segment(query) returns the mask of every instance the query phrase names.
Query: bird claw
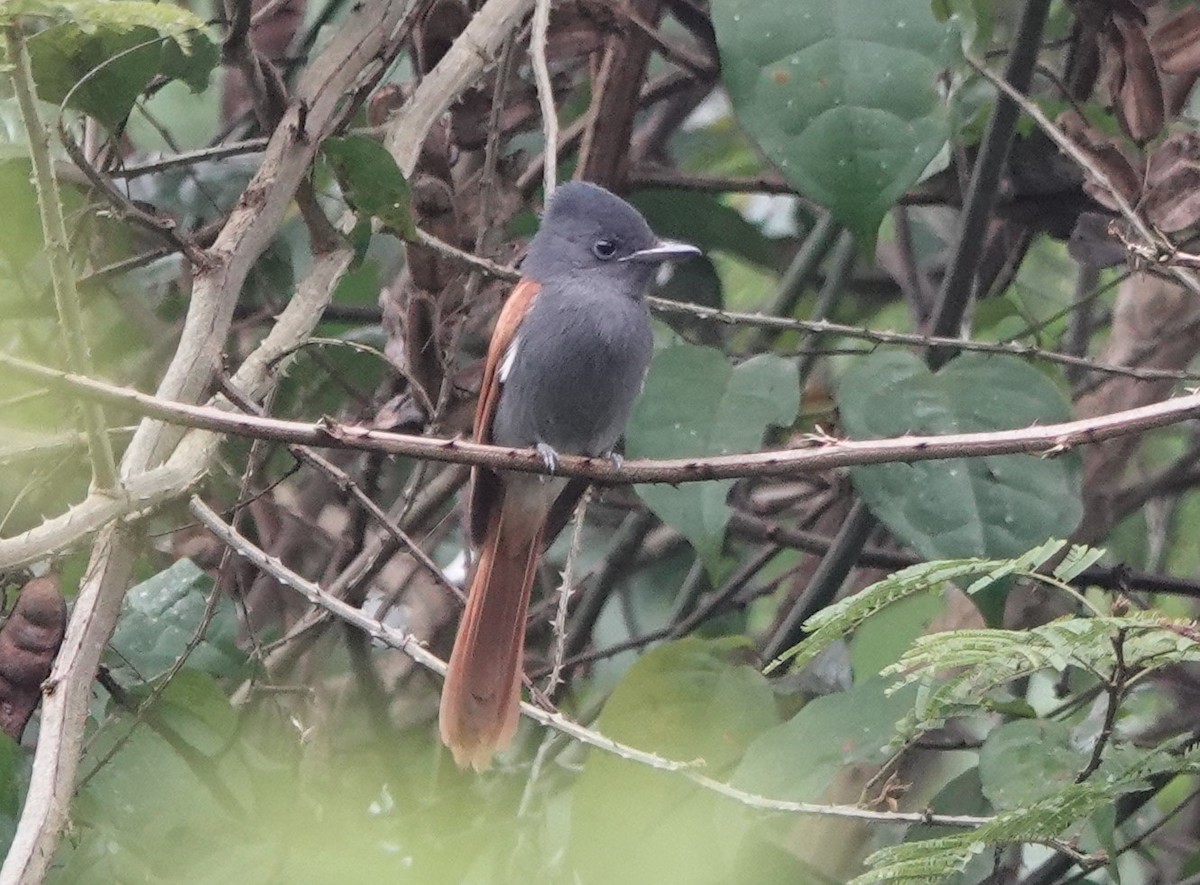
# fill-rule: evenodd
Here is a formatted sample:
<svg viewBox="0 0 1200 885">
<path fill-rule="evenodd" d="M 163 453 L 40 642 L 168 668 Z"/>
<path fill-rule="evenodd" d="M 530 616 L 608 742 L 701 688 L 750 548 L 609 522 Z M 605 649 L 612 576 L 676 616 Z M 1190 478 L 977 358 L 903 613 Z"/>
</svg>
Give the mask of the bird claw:
<svg viewBox="0 0 1200 885">
<path fill-rule="evenodd" d="M 559 459 L 558 453 L 552 447 L 545 443 L 537 443 L 536 450 L 540 456 L 548 472 L 552 474 L 556 472 Z"/>
<path fill-rule="evenodd" d="M 623 455 L 615 451 L 610 451 L 605 456 L 612 465 L 615 468 L 619 470 L 623 465 L 625 461 Z"/>
</svg>

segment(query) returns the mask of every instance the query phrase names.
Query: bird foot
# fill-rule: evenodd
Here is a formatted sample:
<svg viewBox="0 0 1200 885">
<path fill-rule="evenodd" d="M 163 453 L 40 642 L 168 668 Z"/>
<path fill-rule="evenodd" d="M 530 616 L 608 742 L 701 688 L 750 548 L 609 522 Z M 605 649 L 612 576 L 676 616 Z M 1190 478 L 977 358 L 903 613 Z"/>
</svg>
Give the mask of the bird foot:
<svg viewBox="0 0 1200 885">
<path fill-rule="evenodd" d="M 618 470 L 622 467 L 625 461 L 623 455 L 615 451 L 610 451 L 605 454 L 605 458 Z"/>
<path fill-rule="evenodd" d="M 552 474 L 556 472 L 559 460 L 559 456 L 555 449 L 545 443 L 537 443 L 536 450 L 541 457 L 544 464 L 548 472 Z"/>
</svg>

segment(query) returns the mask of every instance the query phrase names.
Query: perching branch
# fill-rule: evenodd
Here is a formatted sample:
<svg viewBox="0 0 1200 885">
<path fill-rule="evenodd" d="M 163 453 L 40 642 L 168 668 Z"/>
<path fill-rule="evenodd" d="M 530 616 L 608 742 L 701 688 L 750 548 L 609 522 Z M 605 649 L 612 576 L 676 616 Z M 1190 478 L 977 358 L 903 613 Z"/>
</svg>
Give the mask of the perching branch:
<svg viewBox="0 0 1200 885">
<path fill-rule="evenodd" d="M 977 433 L 902 437 L 874 440 L 840 440 L 822 435 L 807 435 L 797 448 L 687 459 L 631 460 L 618 466 L 607 460 L 564 455 L 559 460 L 556 474 L 610 484 L 655 483 L 681 483 L 749 477 L 774 477 L 858 465 L 981 457 L 1019 453 L 1051 457 L 1079 447 L 1200 417 L 1200 394 L 1195 393 L 1146 406 L 1077 421 Z M 467 440 L 430 438 L 326 421 L 314 423 L 230 413 L 214 407 L 177 403 L 40 366 L 0 354 L 0 366 L 83 397 L 116 403 L 160 420 L 219 433 L 333 449 L 352 449 L 531 473 L 545 472 L 544 464 L 536 451 L 478 444 Z"/>
</svg>

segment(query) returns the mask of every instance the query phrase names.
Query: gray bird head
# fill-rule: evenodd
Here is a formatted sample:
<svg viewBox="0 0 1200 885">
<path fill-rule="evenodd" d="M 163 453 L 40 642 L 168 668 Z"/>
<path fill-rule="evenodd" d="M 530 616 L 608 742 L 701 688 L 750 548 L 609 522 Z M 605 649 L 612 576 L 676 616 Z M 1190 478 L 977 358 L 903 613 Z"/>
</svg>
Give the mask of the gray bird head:
<svg viewBox="0 0 1200 885">
<path fill-rule="evenodd" d="M 573 181 L 559 187 L 551 200 L 522 268 L 525 275 L 543 283 L 573 277 L 589 277 L 628 281 L 632 297 L 641 296 L 661 262 L 699 255 L 700 250 L 690 245 L 661 239 L 654 234 L 644 218 L 634 207 L 602 187 L 587 182 Z"/>
</svg>

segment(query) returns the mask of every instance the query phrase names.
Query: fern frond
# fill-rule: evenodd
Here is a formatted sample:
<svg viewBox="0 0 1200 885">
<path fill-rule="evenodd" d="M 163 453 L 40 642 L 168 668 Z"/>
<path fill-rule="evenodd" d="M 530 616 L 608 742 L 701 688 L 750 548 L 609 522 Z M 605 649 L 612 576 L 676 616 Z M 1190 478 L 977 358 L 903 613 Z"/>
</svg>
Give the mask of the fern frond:
<svg viewBox="0 0 1200 885">
<path fill-rule="evenodd" d="M 972 594 L 1011 574 L 1029 574 L 1062 549 L 1064 541 L 1054 540 L 1013 559 L 995 560 L 975 558 L 922 563 L 900 570 L 881 581 L 817 613 L 806 622 L 805 629 L 810 635 L 804 641 L 785 652 L 765 669 L 768 673 L 788 658 L 794 658 L 793 666 L 802 667 L 839 639 L 847 635 L 868 619 L 889 606 L 916 594 L 941 589 L 949 582 L 975 579 L 967 590 Z"/>
<path fill-rule="evenodd" d="M 1149 752 L 1141 751 L 1125 756 L 1123 764 L 1110 764 L 1093 779 L 1070 786 L 1055 794 L 1023 808 L 1003 812 L 978 829 L 930 839 L 902 843 L 877 850 L 865 860 L 870 870 L 852 880 L 848 885 L 868 885 L 879 882 L 936 885 L 963 869 L 971 859 L 989 846 L 1016 843 L 1051 843 L 1114 801 L 1117 796 L 1144 788 L 1154 775 L 1188 773 L 1200 769 L 1200 752 L 1175 741 Z"/>
</svg>

